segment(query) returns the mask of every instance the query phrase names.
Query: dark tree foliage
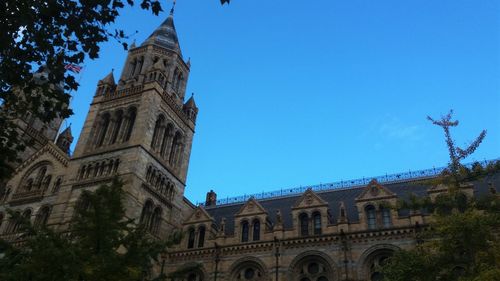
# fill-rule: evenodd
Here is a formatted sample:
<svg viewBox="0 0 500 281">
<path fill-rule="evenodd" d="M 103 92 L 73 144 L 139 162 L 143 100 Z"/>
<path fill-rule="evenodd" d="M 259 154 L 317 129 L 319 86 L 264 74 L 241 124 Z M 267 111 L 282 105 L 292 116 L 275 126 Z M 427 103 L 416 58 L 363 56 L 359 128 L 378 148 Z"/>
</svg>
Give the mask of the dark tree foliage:
<svg viewBox="0 0 500 281">
<path fill-rule="evenodd" d="M 18 152 L 23 150 L 26 144 L 16 131 L 14 120 L 23 118 L 29 112 L 35 117 L 47 122 L 57 117 L 66 118 L 72 113 L 68 106 L 70 97 L 69 92 L 78 88 L 78 84 L 72 73 L 65 70 L 67 64 L 81 65 L 86 57 L 93 59 L 99 56 L 99 44 L 113 37 L 127 49 L 127 44 L 122 40 L 126 38 L 123 30 L 108 31 L 109 27 L 119 15 L 120 9 L 127 5 L 139 4 L 142 9 L 151 10 L 156 16 L 162 10 L 159 0 L 48 0 L 44 1 L 34 0 L 3 0 L 0 4 L 0 153 L 0 182 L 9 176 L 12 169 L 8 164 L 16 161 Z"/>
<path fill-rule="evenodd" d="M 0 240 L 0 250 L 4 255 L 0 260 L 0 280 L 13 281 L 46 281 L 50 280 L 101 281 L 128 280 L 132 281 L 143 280 L 165 280 L 165 276 L 149 276 L 150 269 L 162 251 L 178 241 L 180 237 L 178 233 L 174 234 L 165 241 L 161 241 L 154 239 L 141 227 L 134 224 L 132 220 L 124 219 L 125 212 L 122 200 L 124 194 L 121 181 L 115 180 L 112 184 L 102 186 L 94 192 L 85 191 L 80 201 L 86 204 L 78 204 L 75 213 L 73 220 L 67 232 L 58 232 L 45 227 L 37 228 L 24 221 L 24 236 L 19 238 L 25 241 L 23 246 L 19 247 Z M 16 219 L 22 219 L 19 215 Z"/>
</svg>

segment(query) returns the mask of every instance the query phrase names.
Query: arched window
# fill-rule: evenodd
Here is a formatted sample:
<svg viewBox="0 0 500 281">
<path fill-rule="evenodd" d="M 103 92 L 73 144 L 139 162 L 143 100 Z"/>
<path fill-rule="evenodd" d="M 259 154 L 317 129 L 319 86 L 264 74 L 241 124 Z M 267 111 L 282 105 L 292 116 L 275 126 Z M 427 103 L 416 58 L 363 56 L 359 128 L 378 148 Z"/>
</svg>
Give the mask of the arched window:
<svg viewBox="0 0 500 281">
<path fill-rule="evenodd" d="M 43 180 L 45 177 L 46 171 L 47 173 L 47 169 L 45 166 L 41 168 L 40 169 L 36 177 L 35 184 L 36 187 L 40 188 L 42 185 Z"/>
<path fill-rule="evenodd" d="M 392 224 L 391 219 L 391 213 L 389 208 L 387 208 L 381 207 L 382 218 L 382 222 L 385 229 L 386 228 L 391 227 Z"/>
<path fill-rule="evenodd" d="M 130 138 L 131 137 L 135 121 L 137 112 L 136 108 L 130 108 L 128 114 L 128 124 L 127 129 L 125 133 L 125 136 L 124 141 L 128 141 Z"/>
<path fill-rule="evenodd" d="M 113 144 L 117 141 L 119 134 L 123 121 L 123 112 L 122 110 L 118 110 L 116 113 L 114 123 L 114 127 L 112 133 L 110 144 Z"/>
<path fill-rule="evenodd" d="M 31 190 L 33 186 L 33 179 L 28 179 L 25 185 L 24 189 L 26 192 L 31 191 Z"/>
<path fill-rule="evenodd" d="M 133 59 L 130 64 L 130 68 L 129 77 L 132 77 L 134 75 L 137 64 L 137 59 Z"/>
<path fill-rule="evenodd" d="M 83 165 L 80 171 L 79 179 L 83 179 L 85 177 L 86 169 L 86 165 Z"/>
<path fill-rule="evenodd" d="M 46 225 L 47 224 L 50 213 L 50 208 L 49 206 L 45 206 L 41 208 L 36 217 L 35 220 L 34 226 L 37 227 L 41 227 Z"/>
<path fill-rule="evenodd" d="M 53 187 L 52 192 L 53 193 L 57 193 L 59 190 L 61 186 L 62 182 L 62 178 L 61 177 L 57 178 L 57 179 Z"/>
<path fill-rule="evenodd" d="M 31 218 L 32 211 L 29 209 L 28 209 L 24 211 L 22 215 L 22 219 L 28 222 L 30 222 Z M 22 223 L 21 221 L 17 221 L 15 224 L 13 232 L 17 232 L 21 231 Z"/>
<path fill-rule="evenodd" d="M 148 200 L 143 207 L 140 219 L 140 224 L 147 228 L 149 226 L 151 219 L 151 218 L 153 211 L 153 203 L 149 200 Z"/>
<path fill-rule="evenodd" d="M 365 209 L 366 214 L 367 222 L 368 229 L 375 229 L 376 227 L 376 211 L 374 206 L 372 205 L 368 205 Z"/>
<path fill-rule="evenodd" d="M 243 221 L 241 225 L 241 241 L 244 242 L 248 242 L 249 238 L 249 223 L 247 221 Z"/>
<path fill-rule="evenodd" d="M 165 157 L 169 151 L 168 152 L 169 143 L 172 137 L 173 133 L 173 125 L 169 123 L 164 131 L 162 138 L 161 136 L 161 141 L 160 154 L 164 159 Z"/>
<path fill-rule="evenodd" d="M 308 236 L 309 234 L 309 219 L 307 214 L 305 213 L 303 213 L 299 215 L 300 231 L 301 236 Z"/>
<path fill-rule="evenodd" d="M 137 74 L 141 74 L 142 69 L 144 61 L 144 57 L 141 56 L 139 59 L 138 64 L 137 70 Z"/>
<path fill-rule="evenodd" d="M 82 193 L 77 201 L 75 205 L 74 212 L 73 216 L 77 216 L 83 214 L 81 213 L 85 212 L 89 211 L 91 207 L 91 203 L 89 199 L 88 194 L 84 193 Z"/>
<path fill-rule="evenodd" d="M 96 146 L 99 147 L 103 145 L 104 143 L 104 141 L 108 131 L 110 120 L 110 115 L 107 113 L 102 116 L 101 123 L 99 126 L 99 128 L 97 136 Z"/>
<path fill-rule="evenodd" d="M 174 165 L 178 162 L 177 161 L 179 155 L 182 139 L 181 133 L 177 132 L 174 137 L 173 141 L 172 142 L 172 146 L 170 152 L 169 159 L 168 159 L 170 164 L 173 165 Z"/>
<path fill-rule="evenodd" d="M 198 246 L 199 248 L 204 247 L 205 234 L 206 230 L 205 226 L 201 226 L 199 227 L 198 242 Z"/>
<path fill-rule="evenodd" d="M 52 177 L 53 176 L 49 175 L 48 176 L 47 175 L 43 181 L 42 186 L 41 185 L 42 190 L 47 190 L 50 184 Z"/>
<path fill-rule="evenodd" d="M 195 231 L 192 227 L 189 231 L 188 240 L 188 246 L 187 244 L 188 249 L 190 249 L 194 248 L 195 236 Z"/>
<path fill-rule="evenodd" d="M 156 234 L 158 233 L 160 228 L 162 211 L 160 207 L 156 207 L 152 215 L 149 226 L 149 231 L 154 234 Z"/>
<path fill-rule="evenodd" d="M 314 235 L 320 235 L 322 233 L 321 218 L 321 214 L 319 212 L 315 212 L 314 214 L 313 212 L 313 223 Z"/>
<path fill-rule="evenodd" d="M 158 146 L 158 144 L 160 144 L 162 130 L 164 130 L 163 125 L 164 127 L 164 116 L 162 115 L 160 115 L 155 123 L 155 127 L 154 129 L 153 136 L 151 144 L 151 148 L 154 150 L 157 150 Z"/>
<path fill-rule="evenodd" d="M 260 221 L 257 219 L 256 218 L 253 222 L 253 241 L 259 241 L 260 239 Z"/>
</svg>

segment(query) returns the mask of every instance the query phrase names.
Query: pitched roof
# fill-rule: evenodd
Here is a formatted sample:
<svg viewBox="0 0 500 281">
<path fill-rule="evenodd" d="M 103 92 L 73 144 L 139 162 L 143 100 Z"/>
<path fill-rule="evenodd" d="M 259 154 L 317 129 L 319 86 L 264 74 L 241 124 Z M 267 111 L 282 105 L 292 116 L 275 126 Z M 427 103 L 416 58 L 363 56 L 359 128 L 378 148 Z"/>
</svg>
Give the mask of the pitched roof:
<svg viewBox="0 0 500 281">
<path fill-rule="evenodd" d="M 347 219 L 351 223 L 359 221 L 358 212 L 356 205 L 356 200 L 361 193 L 365 190 L 365 187 L 357 187 L 355 188 L 342 189 L 323 191 L 317 191 L 316 194 L 321 198 L 328 203 L 328 206 L 331 216 L 332 223 L 336 223 L 339 216 L 341 202 L 344 202 Z M 293 223 L 291 213 L 292 207 L 303 194 L 295 194 L 297 195 L 287 197 L 263 199 L 257 201 L 268 212 L 270 221 L 276 223 L 276 211 L 280 209 L 283 219 L 284 228 L 289 229 L 293 227 Z M 223 217 L 226 219 L 225 232 L 228 236 L 234 233 L 234 217 L 246 202 L 236 204 L 207 207 L 206 210 L 215 220 L 218 225 Z M 412 193 L 418 196 L 423 196 L 427 195 L 427 190 L 430 186 L 425 185 L 420 181 L 387 184 L 383 185 L 400 198 L 405 199 Z M 492 182 L 500 193 L 500 174 L 496 174 L 486 179 L 480 180 L 474 182 L 474 187 L 475 197 L 488 193 L 488 182 Z M 409 210 L 399 210 L 399 216 L 409 216 Z"/>
<path fill-rule="evenodd" d="M 177 52 L 181 56 L 182 56 L 176 31 L 173 18 L 173 13 L 172 11 L 165 21 L 141 44 L 141 46 L 150 45 L 155 45 Z"/>
<path fill-rule="evenodd" d="M 99 84 L 104 84 L 115 85 L 115 79 L 113 73 L 113 71 L 111 71 L 108 75 L 103 78 L 104 79 L 99 80 Z"/>
<path fill-rule="evenodd" d="M 68 138 L 66 139 L 70 139 L 72 140 L 73 138 L 71 128 L 71 126 L 69 126 L 60 133 L 58 138 L 63 137 Z"/>
<path fill-rule="evenodd" d="M 194 100 L 194 95 L 192 95 L 184 105 L 184 108 L 197 108 L 196 104 Z"/>
</svg>

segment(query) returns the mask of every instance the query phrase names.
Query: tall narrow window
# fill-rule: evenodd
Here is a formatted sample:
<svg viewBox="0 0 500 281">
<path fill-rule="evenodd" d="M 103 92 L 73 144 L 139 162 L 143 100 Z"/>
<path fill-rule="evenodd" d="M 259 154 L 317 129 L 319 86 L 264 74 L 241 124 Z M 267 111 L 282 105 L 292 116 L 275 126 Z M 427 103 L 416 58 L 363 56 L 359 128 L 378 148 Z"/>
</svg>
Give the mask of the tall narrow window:
<svg viewBox="0 0 500 281">
<path fill-rule="evenodd" d="M 46 206 L 42 207 L 36 217 L 34 225 L 36 226 L 34 227 L 41 227 L 46 225 L 47 224 L 50 213 L 50 208 L 49 206 Z"/>
<path fill-rule="evenodd" d="M 163 130 L 164 122 L 164 116 L 162 115 L 160 115 L 156 121 L 153 136 L 151 146 L 153 150 L 157 150 L 159 145 L 161 144 L 161 140 L 162 138 L 161 134 Z"/>
<path fill-rule="evenodd" d="M 129 111 L 128 116 L 129 117 L 127 129 L 125 136 L 124 141 L 128 141 L 130 138 L 131 137 L 137 113 L 135 108 L 131 108 Z"/>
<path fill-rule="evenodd" d="M 96 145 L 99 147 L 103 145 L 105 137 L 106 137 L 110 121 L 110 117 L 109 114 L 105 114 L 102 118 L 102 124 L 100 125 L 100 129 L 98 134 L 97 139 Z"/>
<path fill-rule="evenodd" d="M 314 231 L 314 235 L 320 235 L 322 233 L 321 218 L 321 214 L 319 212 L 315 212 L 313 215 L 313 221 Z"/>
<path fill-rule="evenodd" d="M 241 226 L 242 236 L 241 241 L 244 242 L 248 242 L 249 238 L 249 225 L 247 221 L 243 221 Z"/>
<path fill-rule="evenodd" d="M 119 134 L 123 121 L 123 113 L 121 110 L 116 113 L 116 119 L 114 123 L 113 134 L 110 143 L 113 144 L 117 141 Z"/>
<path fill-rule="evenodd" d="M 173 165 L 176 163 L 177 159 L 177 155 L 179 148 L 181 144 L 181 139 L 182 137 L 180 133 L 178 132 L 177 132 L 174 137 L 171 148 L 170 152 L 169 159 L 168 158 L 170 164 Z"/>
<path fill-rule="evenodd" d="M 156 207 L 152 215 L 151 221 L 149 227 L 149 231 L 154 234 L 158 234 L 160 226 L 161 220 L 162 211 L 160 207 Z"/>
<path fill-rule="evenodd" d="M 390 227 L 392 223 L 391 222 L 391 216 L 390 209 L 382 207 L 381 206 L 382 217 L 382 221 L 384 228 L 386 228 Z"/>
<path fill-rule="evenodd" d="M 57 193 L 59 190 L 61 186 L 62 182 L 62 178 L 58 178 L 56 181 L 52 190 L 52 193 Z"/>
<path fill-rule="evenodd" d="M 259 241 L 260 239 L 260 221 L 257 219 L 256 218 L 253 222 L 253 241 Z"/>
<path fill-rule="evenodd" d="M 140 220 L 140 223 L 146 227 L 147 228 L 150 224 L 151 219 L 153 210 L 153 204 L 152 202 L 148 200 L 143 207 Z"/>
<path fill-rule="evenodd" d="M 309 234 L 309 219 L 307 214 L 306 213 L 302 213 L 299 217 L 300 227 L 300 232 L 301 236 L 308 236 Z"/>
<path fill-rule="evenodd" d="M 189 231 L 188 240 L 188 249 L 190 249 L 194 248 L 195 236 L 195 231 L 194 229 L 190 229 Z"/>
<path fill-rule="evenodd" d="M 376 227 L 376 211 L 374 206 L 372 205 L 370 205 L 365 208 L 366 213 L 367 223 L 368 229 L 375 229 Z"/>
<path fill-rule="evenodd" d="M 204 247 L 205 234 L 206 228 L 205 230 L 205 226 L 200 226 L 199 230 L 198 241 L 198 246 L 199 248 Z"/>
</svg>

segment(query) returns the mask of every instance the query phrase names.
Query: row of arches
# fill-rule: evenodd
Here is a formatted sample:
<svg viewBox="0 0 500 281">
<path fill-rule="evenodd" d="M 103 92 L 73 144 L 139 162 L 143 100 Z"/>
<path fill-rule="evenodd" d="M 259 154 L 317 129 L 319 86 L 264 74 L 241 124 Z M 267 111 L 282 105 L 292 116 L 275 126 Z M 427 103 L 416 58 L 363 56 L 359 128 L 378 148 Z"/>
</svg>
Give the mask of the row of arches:
<svg viewBox="0 0 500 281">
<path fill-rule="evenodd" d="M 81 166 L 81 168 L 79 169 L 77 178 L 80 180 L 85 179 L 111 175 L 117 172 L 120 163 L 120 159 L 107 159 L 97 162 L 87 163 Z"/>
<path fill-rule="evenodd" d="M 106 112 L 102 113 L 98 116 L 93 129 L 93 140 L 92 147 L 99 147 L 112 144 L 125 142 L 129 140 L 132 134 L 133 129 L 137 113 L 137 107 L 131 107 L 125 110 L 123 109 L 118 109 L 113 112 Z"/>
<path fill-rule="evenodd" d="M 167 68 L 167 62 L 164 58 L 162 61 L 159 57 L 154 57 L 151 62 L 150 66 L 149 73 L 146 77 L 149 81 L 158 81 L 163 88 L 166 88 L 169 78 L 169 74 L 165 71 Z M 145 60 L 145 56 L 139 56 L 130 60 L 129 64 L 127 77 L 132 78 L 142 73 L 143 68 Z M 172 85 L 172 90 L 178 93 L 181 90 L 185 80 L 183 71 L 178 67 L 176 67 L 173 72 L 171 81 Z"/>
<path fill-rule="evenodd" d="M 142 210 L 141 214 L 140 221 L 139 223 L 148 231 L 153 234 L 158 234 L 160 230 L 162 214 L 163 212 L 161 207 L 157 206 L 155 207 L 152 201 L 148 199 L 145 203 Z"/>
<path fill-rule="evenodd" d="M 26 221 L 31 223 L 32 212 L 32 208 L 26 208 L 21 214 L 21 211 L 16 211 L 14 216 L 8 219 L 7 223 L 3 232 L 5 234 L 11 234 L 18 233 L 23 231 L 23 224 L 22 220 Z M 35 227 L 41 227 L 47 225 L 51 211 L 51 207 L 49 205 L 45 205 L 40 208 L 37 213 L 34 220 L 33 225 Z M 1 230 L 4 223 L 5 218 L 4 213 L 0 212 L 0 228 Z M 14 218 L 18 216 L 21 220 Z"/>
<path fill-rule="evenodd" d="M 175 186 L 173 182 L 164 174 L 154 167 L 155 166 L 150 165 L 147 169 L 146 176 L 146 181 L 149 185 L 155 189 L 162 195 L 171 201 L 175 195 Z"/>
<path fill-rule="evenodd" d="M 293 281 L 332 281 L 341 280 L 341 274 L 338 265 L 329 256 L 322 252 L 313 250 L 304 252 L 298 255 L 287 265 L 288 270 L 279 272 L 281 280 L 281 274 L 286 274 L 286 280 Z M 358 265 L 357 274 L 359 280 L 376 281 L 383 280 L 382 274 L 379 270 L 379 266 L 383 265 L 387 260 L 398 248 L 392 245 L 385 244 L 374 246 L 366 250 L 360 258 Z M 237 260 L 228 268 L 226 280 L 251 280 L 268 281 L 273 280 L 271 269 L 263 261 L 258 258 L 249 256 Z M 188 263 L 179 269 L 192 267 L 197 269 L 192 270 L 181 280 L 192 281 L 201 281 L 208 280 L 209 275 L 203 266 L 198 266 Z"/>
<path fill-rule="evenodd" d="M 17 193 L 29 192 L 33 190 L 47 190 L 52 180 L 52 176 L 48 170 L 52 168 L 51 166 L 45 163 L 40 164 L 35 166 L 34 169 L 30 169 L 26 174 L 24 179 L 21 184 L 20 188 L 18 189 Z"/>
<path fill-rule="evenodd" d="M 155 126 L 151 143 L 151 149 L 159 155 L 163 159 L 167 161 L 171 166 L 175 167 L 180 164 L 181 156 L 183 153 L 185 146 L 183 134 L 178 130 L 174 132 L 174 125 L 166 120 L 166 117 L 162 114 L 160 114 L 155 122 Z"/>
</svg>

